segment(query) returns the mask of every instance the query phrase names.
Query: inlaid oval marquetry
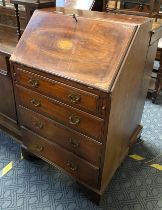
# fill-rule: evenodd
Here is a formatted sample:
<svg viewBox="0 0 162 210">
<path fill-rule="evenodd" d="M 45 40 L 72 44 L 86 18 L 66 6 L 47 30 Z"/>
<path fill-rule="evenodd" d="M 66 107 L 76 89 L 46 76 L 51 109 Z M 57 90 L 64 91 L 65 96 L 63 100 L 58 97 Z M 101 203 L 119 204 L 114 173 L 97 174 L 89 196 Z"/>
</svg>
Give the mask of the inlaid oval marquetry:
<svg viewBox="0 0 162 210">
<path fill-rule="evenodd" d="M 58 48 L 61 49 L 66 50 L 70 50 L 73 46 L 73 45 L 72 41 L 71 41 L 67 39 L 62 39 L 64 40 L 58 40 L 57 45 Z"/>
</svg>

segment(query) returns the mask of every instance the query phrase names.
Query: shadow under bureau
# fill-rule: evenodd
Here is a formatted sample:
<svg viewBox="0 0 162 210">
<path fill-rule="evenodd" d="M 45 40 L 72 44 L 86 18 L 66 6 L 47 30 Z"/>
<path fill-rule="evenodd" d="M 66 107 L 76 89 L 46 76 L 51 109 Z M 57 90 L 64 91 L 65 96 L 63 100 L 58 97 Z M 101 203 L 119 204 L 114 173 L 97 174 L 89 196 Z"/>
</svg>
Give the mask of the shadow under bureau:
<svg viewBox="0 0 162 210">
<path fill-rule="evenodd" d="M 150 48 L 150 33 L 152 22 L 149 18 L 141 17 L 131 17 L 124 15 L 117 15 L 99 14 L 95 13 L 93 17 L 82 17 L 75 15 L 67 15 L 41 11 L 35 11 L 14 52 L 11 57 L 12 71 L 19 120 L 20 122 L 23 145 L 22 150 L 25 157 L 28 154 L 33 154 L 41 158 L 54 165 L 58 168 L 66 172 L 91 191 L 96 202 L 98 202 L 111 178 L 121 162 L 126 156 L 130 147 L 140 135 L 141 128 L 140 123 L 149 80 L 145 67 L 147 62 L 153 63 L 154 58 L 150 56 L 146 59 L 149 50 L 150 55 L 155 55 L 157 45 L 157 41 L 153 43 L 154 47 Z"/>
</svg>

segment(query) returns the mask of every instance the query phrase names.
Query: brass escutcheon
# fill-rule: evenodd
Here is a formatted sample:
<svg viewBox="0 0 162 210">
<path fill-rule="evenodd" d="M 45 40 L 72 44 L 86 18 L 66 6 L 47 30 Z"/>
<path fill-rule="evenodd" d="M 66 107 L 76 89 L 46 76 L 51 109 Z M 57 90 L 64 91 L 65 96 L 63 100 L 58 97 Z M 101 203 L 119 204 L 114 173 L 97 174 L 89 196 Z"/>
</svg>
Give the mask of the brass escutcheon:
<svg viewBox="0 0 162 210">
<path fill-rule="evenodd" d="M 35 88 L 39 86 L 39 81 L 34 79 L 29 79 L 28 83 L 33 87 Z"/>
<path fill-rule="evenodd" d="M 41 106 L 41 102 L 35 99 L 32 99 L 30 102 L 36 107 L 40 107 Z"/>
<path fill-rule="evenodd" d="M 80 122 L 80 117 L 79 117 L 75 115 L 71 115 L 69 118 L 69 123 L 73 125 L 78 125 Z"/>
<path fill-rule="evenodd" d="M 71 145 L 75 148 L 77 148 L 81 145 L 79 143 L 75 142 L 74 141 L 71 137 L 69 140 L 69 141 Z"/>
<path fill-rule="evenodd" d="M 39 145 L 34 145 L 34 149 L 39 152 L 43 151 L 44 147 L 43 149 L 43 146 Z"/>
<path fill-rule="evenodd" d="M 36 121 L 38 122 L 33 122 L 35 128 L 40 129 L 42 129 L 44 125 L 43 124 L 42 122 Z"/>
<path fill-rule="evenodd" d="M 75 93 L 70 93 L 68 96 L 69 101 L 73 103 L 78 103 L 80 101 L 81 97 L 81 96 Z"/>
<path fill-rule="evenodd" d="M 69 161 L 68 160 L 67 165 L 72 171 L 77 171 L 78 169 L 78 167 L 73 164 L 73 163 Z"/>
</svg>

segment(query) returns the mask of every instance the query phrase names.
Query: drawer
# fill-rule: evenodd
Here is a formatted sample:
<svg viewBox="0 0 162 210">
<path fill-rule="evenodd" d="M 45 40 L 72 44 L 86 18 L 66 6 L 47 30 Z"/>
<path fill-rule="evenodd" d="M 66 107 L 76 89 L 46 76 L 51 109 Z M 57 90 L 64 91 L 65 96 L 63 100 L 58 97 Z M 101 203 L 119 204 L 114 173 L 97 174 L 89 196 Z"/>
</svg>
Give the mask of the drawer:
<svg viewBox="0 0 162 210">
<path fill-rule="evenodd" d="M 71 105 L 72 106 L 81 107 L 79 108 L 84 108 L 93 112 L 97 112 L 97 107 L 99 103 L 99 98 L 98 96 L 88 92 L 80 90 L 71 86 L 58 82 L 54 80 L 48 79 L 42 76 L 17 68 L 16 70 L 15 68 L 16 77 L 16 81 L 22 85 L 39 91 L 44 94 L 48 95 L 49 97 L 53 97 Z"/>
<path fill-rule="evenodd" d="M 102 129 L 103 125 L 103 120 L 99 118 L 68 106 L 63 105 L 65 104 L 59 103 L 59 102 L 48 98 L 44 96 L 33 91 L 18 85 L 16 85 L 16 87 L 18 95 L 20 105 L 31 109 L 35 111 L 43 114 L 63 124 L 65 124 L 70 127 L 80 131 L 97 139 L 101 138 Z"/>
<path fill-rule="evenodd" d="M 55 164 L 59 167 L 63 169 L 75 177 L 93 187 L 96 187 L 98 182 L 99 169 L 98 168 L 91 165 L 87 162 L 74 155 L 74 154 L 69 152 L 54 144 L 41 137 L 26 129 L 22 129 L 23 138 L 23 142 L 31 152 L 38 155 Z"/>
<path fill-rule="evenodd" d="M 43 116 L 28 109 L 21 107 L 19 107 L 19 112 L 21 116 L 21 124 L 26 127 L 53 142 L 55 142 L 60 145 L 64 147 L 70 151 L 83 158 L 95 165 L 99 166 L 100 161 L 101 149 L 102 144 L 97 142 L 92 139 L 78 133 L 49 119 Z"/>
<path fill-rule="evenodd" d="M 7 73 L 7 66 L 6 57 L 0 54 L 0 71 L 6 71 Z"/>
</svg>

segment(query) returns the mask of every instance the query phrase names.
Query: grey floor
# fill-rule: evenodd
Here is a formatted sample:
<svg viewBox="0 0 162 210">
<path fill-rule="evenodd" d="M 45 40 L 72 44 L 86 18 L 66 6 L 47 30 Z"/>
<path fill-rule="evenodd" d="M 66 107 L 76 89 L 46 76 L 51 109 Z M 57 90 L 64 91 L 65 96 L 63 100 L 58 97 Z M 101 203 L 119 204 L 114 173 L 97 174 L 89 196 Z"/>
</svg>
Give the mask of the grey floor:
<svg viewBox="0 0 162 210">
<path fill-rule="evenodd" d="M 29 162 L 20 158 L 20 146 L 16 143 L 8 136 L 2 132 L 0 132 L 0 170 L 11 161 L 13 161 L 13 167 L 7 174 L 0 178 L 0 210 L 84 210 L 141 210 L 157 210 L 162 209 L 162 171 L 151 167 L 152 164 L 158 164 L 162 165 L 162 104 L 160 101 L 158 105 L 153 104 L 147 99 L 145 106 L 142 121 L 144 127 L 141 139 L 138 144 L 136 144 L 130 152 L 130 154 L 136 154 L 146 158 L 143 160 L 137 161 L 129 157 L 125 160 L 114 176 L 107 190 L 106 191 L 100 206 L 97 206 L 88 200 L 86 196 L 77 184 L 70 178 L 55 168 L 40 160 Z"/>
</svg>

